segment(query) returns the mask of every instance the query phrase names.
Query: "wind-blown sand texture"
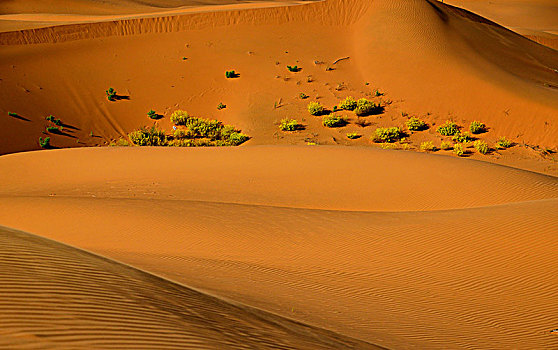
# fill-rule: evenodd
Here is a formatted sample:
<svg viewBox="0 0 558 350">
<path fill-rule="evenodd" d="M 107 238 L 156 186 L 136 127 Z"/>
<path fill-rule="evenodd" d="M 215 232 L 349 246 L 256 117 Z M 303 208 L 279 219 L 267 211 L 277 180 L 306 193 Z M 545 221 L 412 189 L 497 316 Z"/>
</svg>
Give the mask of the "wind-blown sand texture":
<svg viewBox="0 0 558 350">
<path fill-rule="evenodd" d="M 34 233 L 113 258 L 223 298 L 233 300 L 362 341 L 393 349 L 502 348 L 532 349 L 556 347 L 558 339 L 548 332 L 555 327 L 557 280 L 553 270 L 558 234 L 558 182 L 557 178 L 480 162 L 432 155 L 361 148 L 261 146 L 257 147 L 214 149 L 156 149 L 128 148 L 80 149 L 16 154 L 0 157 L 1 179 L 0 223 Z"/>
<path fill-rule="evenodd" d="M 174 349 L 178 348 L 213 349 L 221 348 L 296 349 L 304 348 L 327 349 L 380 349 L 374 346 L 239 305 L 235 305 L 125 265 L 40 237 L 0 227 L 0 260 L 2 292 L 0 296 L 1 330 L 0 347 L 33 349 L 56 348 L 123 349 Z"/>
<path fill-rule="evenodd" d="M 0 349 L 182 348 L 237 349 L 558 349 L 558 337 L 550 331 L 558 327 L 558 278 L 555 272 L 558 235 L 558 52 L 541 37 L 554 34 L 553 1 L 452 1 L 450 5 L 431 0 L 329 0 L 317 2 L 148 1 L 36 0 L 0 3 L 0 274 Z M 240 147 L 183 148 L 165 147 L 83 147 L 107 145 L 141 126 L 154 123 L 171 132 L 170 114 L 177 109 L 237 126 L 252 138 Z M 422 141 L 443 142 L 435 128 L 450 118 L 466 129 L 473 120 L 485 122 L 489 129 L 476 137 L 493 145 L 502 135 L 514 142 L 513 148 L 459 158 L 449 151 L 417 152 Z M 321 117 L 308 115 L 307 102 L 318 101 L 330 109 L 346 96 L 365 97 L 386 107 L 382 114 L 357 118 L 352 112 L 340 111 L 350 124 L 337 128 L 324 128 Z M 376 127 L 402 126 L 412 114 L 426 120 L 430 129 L 406 135 L 411 151 L 378 149 L 370 144 Z M 297 118 L 305 128 L 291 133 L 277 130 L 280 119 Z M 64 129 L 57 134 L 45 131 L 49 114 L 61 119 Z M 55 149 L 39 151 L 38 138 L 50 136 Z M 104 92 L 114 86 L 121 99 L 109 103 Z M 155 123 L 145 115 L 151 108 L 163 117 Z M 224 72 L 233 69 L 241 76 L 226 80 Z M 299 65 L 300 72 L 288 72 L 286 65 Z M 363 137 L 349 141 L 348 131 Z M 507 11 L 493 11 L 497 2 Z"/>
</svg>

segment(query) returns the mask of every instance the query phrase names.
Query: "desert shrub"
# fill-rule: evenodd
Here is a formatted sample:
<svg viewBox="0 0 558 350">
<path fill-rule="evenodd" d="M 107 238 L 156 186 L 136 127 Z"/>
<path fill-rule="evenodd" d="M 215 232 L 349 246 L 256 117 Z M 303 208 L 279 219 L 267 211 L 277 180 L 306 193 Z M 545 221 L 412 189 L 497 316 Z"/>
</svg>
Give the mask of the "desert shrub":
<svg viewBox="0 0 558 350">
<path fill-rule="evenodd" d="M 309 96 L 304 93 L 300 93 L 299 96 L 300 99 L 305 99 L 309 97 Z"/>
<path fill-rule="evenodd" d="M 502 137 L 496 142 L 496 146 L 501 149 L 509 148 L 513 146 L 513 142 L 504 137 Z"/>
<path fill-rule="evenodd" d="M 129 139 L 134 145 L 143 146 L 164 146 L 168 144 L 167 138 L 163 130 L 157 129 L 155 125 L 150 128 L 144 127 L 139 129 L 128 134 Z"/>
<path fill-rule="evenodd" d="M 452 136 L 459 132 L 459 128 L 458 128 L 457 124 L 451 121 L 445 121 L 447 122 L 443 125 L 442 125 L 437 128 L 437 132 L 444 136 Z"/>
<path fill-rule="evenodd" d="M 470 123 L 469 129 L 472 134 L 478 134 L 482 133 L 486 131 L 486 125 L 483 123 L 478 121 L 474 121 Z"/>
<path fill-rule="evenodd" d="M 47 126 L 46 129 L 47 132 L 54 133 L 60 133 L 63 129 L 63 127 L 61 126 Z"/>
<path fill-rule="evenodd" d="M 463 145 L 459 143 L 455 143 L 453 147 L 453 153 L 457 155 L 458 156 L 463 156 L 465 153 Z"/>
<path fill-rule="evenodd" d="M 426 123 L 422 120 L 416 117 L 411 117 L 410 119 L 406 121 L 406 123 L 408 130 L 415 131 L 419 131 L 428 129 L 428 127 Z"/>
<path fill-rule="evenodd" d="M 376 104 L 364 98 L 357 100 L 357 105 L 355 109 L 354 110 L 357 116 L 363 116 L 380 113 L 383 109 L 379 104 Z"/>
<path fill-rule="evenodd" d="M 318 102 L 310 102 L 307 107 L 308 110 L 310 114 L 316 116 L 321 115 L 324 111 L 324 107 Z"/>
<path fill-rule="evenodd" d="M 170 120 L 173 124 L 178 126 L 181 125 L 186 125 L 190 117 L 189 116 L 187 112 L 182 110 L 177 110 L 172 113 Z"/>
<path fill-rule="evenodd" d="M 442 141 L 440 148 L 443 150 L 448 150 L 453 148 L 453 147 L 452 143 L 446 141 Z"/>
<path fill-rule="evenodd" d="M 50 142 L 50 137 L 47 137 L 43 139 L 42 137 L 39 137 L 39 144 L 41 148 L 49 148 L 51 147 Z"/>
<path fill-rule="evenodd" d="M 341 109 L 353 111 L 357 106 L 357 102 L 353 97 L 349 96 L 350 97 L 347 97 L 339 103 L 339 109 Z"/>
<path fill-rule="evenodd" d="M 385 94 L 381 92 L 380 93 L 379 89 L 377 89 L 374 91 L 374 95 L 377 97 L 383 96 Z"/>
<path fill-rule="evenodd" d="M 401 131 L 399 127 L 388 127 L 386 128 L 377 128 L 374 135 L 373 140 L 375 142 L 379 142 L 390 143 L 395 142 L 399 140 L 403 137 L 403 133 Z"/>
<path fill-rule="evenodd" d="M 105 91 L 107 96 L 107 99 L 110 101 L 114 101 L 116 97 L 117 94 L 114 88 L 113 89 L 112 87 Z"/>
<path fill-rule="evenodd" d="M 457 132 L 452 138 L 453 141 L 461 143 L 465 143 L 469 142 L 473 140 L 472 136 L 468 133 L 467 132 L 463 133 Z"/>
<path fill-rule="evenodd" d="M 241 144 L 245 142 L 249 139 L 249 136 L 245 134 L 238 132 L 234 132 L 229 135 L 227 140 L 224 140 L 228 143 L 224 145 L 227 145 L 236 146 Z"/>
<path fill-rule="evenodd" d="M 173 134 L 173 139 L 179 139 L 194 138 L 193 133 L 188 129 L 176 129 Z"/>
<path fill-rule="evenodd" d="M 150 110 L 147 114 L 148 117 L 152 119 L 157 119 L 157 115 L 155 111 L 154 110 Z"/>
<path fill-rule="evenodd" d="M 474 142 L 474 146 L 477 151 L 482 154 L 487 154 L 489 151 L 489 147 L 486 142 L 485 142 L 481 140 L 478 140 Z"/>
<path fill-rule="evenodd" d="M 58 126 L 62 126 L 62 123 L 60 119 L 56 119 L 53 115 L 50 115 L 44 118 L 48 121 L 49 121 Z"/>
<path fill-rule="evenodd" d="M 219 110 L 223 109 L 227 107 L 225 104 L 221 103 L 219 103 L 219 105 L 217 107 L 218 111 Z"/>
<path fill-rule="evenodd" d="M 327 127 L 331 128 L 336 127 L 341 127 L 346 125 L 347 123 L 346 119 L 344 117 L 335 115 L 331 115 L 329 116 L 325 116 L 322 120 L 322 124 Z"/>
<path fill-rule="evenodd" d="M 238 74 L 233 70 L 229 71 L 226 71 L 225 76 L 226 74 L 226 78 L 235 78 L 239 76 L 239 74 Z"/>
<path fill-rule="evenodd" d="M 431 151 L 435 151 L 436 149 L 436 148 L 431 141 L 425 141 L 427 142 L 422 142 L 420 146 L 420 149 L 424 151 L 430 152 Z"/>
<path fill-rule="evenodd" d="M 20 117 L 18 113 L 10 112 L 8 112 L 8 115 L 12 117 L 16 117 L 16 118 Z"/>
<path fill-rule="evenodd" d="M 298 121 L 294 119 L 285 118 L 281 120 L 279 127 L 280 130 L 285 131 L 293 131 L 297 130 L 301 128 L 301 126 L 298 122 Z"/>
<path fill-rule="evenodd" d="M 287 69 L 291 72 L 297 72 L 301 70 L 302 69 L 297 66 L 296 65 L 294 66 L 287 65 Z"/>
<path fill-rule="evenodd" d="M 186 127 L 193 133 L 193 137 L 202 138 L 207 138 L 215 140 L 221 138 L 221 132 L 223 128 L 223 124 L 219 121 L 215 120 L 199 118 L 194 117 L 190 117 L 187 122 Z"/>
<path fill-rule="evenodd" d="M 351 132 L 353 133 L 347 133 L 347 138 L 352 139 L 357 139 L 361 137 L 362 135 L 359 134 L 355 132 Z"/>
</svg>

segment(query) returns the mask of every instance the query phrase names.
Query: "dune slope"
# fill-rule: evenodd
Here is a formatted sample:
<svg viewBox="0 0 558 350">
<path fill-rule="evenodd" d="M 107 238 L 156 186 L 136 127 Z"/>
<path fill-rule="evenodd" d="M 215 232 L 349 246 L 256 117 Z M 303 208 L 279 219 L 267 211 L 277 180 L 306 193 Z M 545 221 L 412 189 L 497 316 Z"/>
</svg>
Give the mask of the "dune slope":
<svg viewBox="0 0 558 350">
<path fill-rule="evenodd" d="M 0 228 L 0 284 L 2 291 L 0 298 L 1 329 L 0 348 L 13 349 L 92 349 L 177 349 L 205 349 L 276 348 L 289 349 L 380 349 L 374 346 L 248 308 L 234 305 L 124 265 L 44 238 L 5 228 Z"/>
<path fill-rule="evenodd" d="M 555 325 L 557 281 L 553 270 L 558 233 L 558 182 L 557 178 L 474 161 L 462 161 L 447 157 L 370 149 L 322 147 L 259 147 L 230 149 L 176 149 L 112 149 L 66 150 L 9 155 L 0 158 L 3 173 L 0 212 L 0 223 L 96 252 L 225 298 L 231 299 L 344 335 L 389 348 L 465 349 L 470 348 L 496 349 L 505 348 L 527 349 L 556 347 L 558 339 L 549 332 Z M 90 171 L 78 170 L 76 159 L 88 160 Z M 407 173 L 428 178 L 413 186 Z M 35 168 L 42 169 L 40 181 L 29 181 Z"/>
<path fill-rule="evenodd" d="M 558 52 L 533 42 L 494 23 L 465 11 L 434 1 L 421 0 L 393 1 L 330 0 L 296 6 L 222 11 L 62 26 L 0 34 L 0 94 L 4 97 L 0 105 L 0 132 L 2 153 L 38 149 L 38 136 L 45 137 L 46 115 L 53 114 L 69 125 L 61 135 L 51 134 L 52 144 L 60 148 L 104 144 L 152 121 L 145 115 L 152 108 L 165 117 L 157 123 L 168 131 L 171 126 L 168 118 L 174 109 L 183 108 L 195 115 L 216 118 L 235 125 L 253 137 L 249 144 L 304 143 L 309 141 L 328 144 L 343 143 L 345 131 L 358 130 L 364 136 L 354 143 L 365 145 L 377 126 L 404 125 L 403 113 L 423 115 L 432 126 L 451 118 L 465 125 L 477 118 L 491 127 L 485 136 L 490 143 L 503 135 L 518 143 L 556 148 L 558 138 Z M 323 128 L 320 118 L 310 117 L 305 107 L 309 100 L 318 100 L 329 108 L 348 95 L 387 101 L 385 113 L 368 118 L 370 127 L 360 128 L 355 125 L 356 118 L 348 113 L 349 125 L 338 130 Z M 277 122 L 284 117 L 300 118 L 307 130 L 291 134 L 277 133 Z M 104 91 L 112 86 L 125 99 L 115 102 L 107 101 Z M 232 68 L 241 74 L 238 79 L 225 79 L 224 72 Z M 299 65 L 303 71 L 296 73 L 288 72 L 285 65 Z M 385 91 L 384 97 L 374 97 L 374 89 Z M 226 103 L 227 109 L 216 111 L 218 103 Z M 17 112 L 22 118 L 8 117 L 7 112 Z M 307 101 L 298 98 L 301 92 L 311 97 Z M 327 70 L 337 59 L 348 57 Z M 440 142 L 432 131 L 428 137 Z"/>
</svg>

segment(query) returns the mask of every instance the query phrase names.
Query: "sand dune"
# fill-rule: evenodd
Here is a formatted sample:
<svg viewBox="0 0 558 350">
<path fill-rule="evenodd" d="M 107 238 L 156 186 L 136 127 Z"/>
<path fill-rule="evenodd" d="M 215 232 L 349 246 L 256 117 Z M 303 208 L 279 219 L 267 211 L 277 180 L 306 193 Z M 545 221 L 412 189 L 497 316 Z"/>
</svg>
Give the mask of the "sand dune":
<svg viewBox="0 0 558 350">
<path fill-rule="evenodd" d="M 69 147 L 103 144 L 151 121 L 146 116 L 147 111 L 154 109 L 165 116 L 158 124 L 169 130 L 168 116 L 179 107 L 197 115 L 216 118 L 237 125 L 254 138 L 248 144 L 303 143 L 310 141 L 325 144 L 345 143 L 344 131 L 358 130 L 365 136 L 355 143 L 365 145 L 376 126 L 403 125 L 402 112 L 427 116 L 428 123 L 439 124 L 450 118 L 465 124 L 477 119 L 489 125 L 488 142 L 505 136 L 520 144 L 557 147 L 558 89 L 558 53 L 472 14 L 432 1 L 383 1 L 332 0 L 297 6 L 235 10 L 55 27 L 0 34 L 0 92 L 3 96 L 0 113 L 17 112 L 25 119 L 2 117 L 0 121 L 0 138 L 11 141 L 0 144 L 0 153 L 38 149 L 38 137 L 43 135 L 46 115 L 53 114 L 77 129 L 68 129 L 65 135 L 52 135 L 54 146 Z M 371 127 L 358 128 L 350 115 L 350 125 L 339 130 L 324 129 L 319 118 L 310 117 L 305 108 L 307 101 L 297 98 L 302 91 L 330 108 L 345 96 L 371 97 L 376 88 L 387 94 L 375 100 L 392 100 L 384 115 L 370 118 Z M 299 117 L 307 127 L 305 131 L 291 135 L 278 134 L 276 123 L 284 117 Z M 110 86 L 131 99 L 113 103 L 107 102 L 104 92 Z M 230 82 L 222 76 L 227 68 L 241 72 L 241 78 Z M 287 64 L 298 64 L 304 69 L 296 75 L 285 70 Z M 324 69 L 336 59 L 349 56 L 330 71 Z M 228 107 L 218 112 L 216 107 L 222 101 Z M 433 131 L 427 137 L 439 142 Z"/>
<path fill-rule="evenodd" d="M 248 348 L 299 349 L 303 348 L 322 349 L 380 349 L 375 346 L 239 305 L 234 305 L 138 270 L 44 238 L 0 227 L 0 285 L 2 289 L 0 296 L 1 329 L 0 348 L 13 349 L 158 349 L 233 349 Z"/>
<path fill-rule="evenodd" d="M 0 247 L 0 348 L 236 348 L 327 349 L 351 348 L 434 349 L 558 349 L 558 338 L 549 331 L 556 328 L 558 281 L 554 270 L 558 240 L 558 140 L 558 52 L 521 36 L 554 39 L 553 1 L 495 0 L 507 10 L 496 13 L 490 1 L 459 1 L 467 10 L 432 0 L 358 0 L 231 2 L 162 0 L 96 0 L 18 1 L 1 2 L 0 8 L 0 40 L 0 226 Z M 234 125 L 251 137 L 242 147 L 206 148 L 100 147 L 146 124 L 172 131 L 169 116 L 177 109 Z M 466 130 L 473 119 L 483 121 L 489 129 L 476 137 L 492 146 L 502 135 L 513 141 L 513 148 L 459 158 L 446 150 L 432 154 L 418 151 L 425 140 L 438 147 L 445 139 L 435 129 L 450 118 Z M 306 109 L 308 101 L 318 101 L 330 110 L 346 97 L 367 98 L 385 107 L 380 114 L 357 118 L 353 112 L 339 111 L 349 124 L 329 129 Z M 404 126 L 411 114 L 426 120 L 428 130 L 408 133 L 399 147 L 410 151 L 381 150 L 370 141 L 378 127 Z M 291 132 L 278 131 L 282 118 L 297 118 L 304 129 Z M 74 148 L 20 153 L 39 149 L 38 139 L 49 136 L 53 148 Z M 61 119 L 63 129 L 56 133 L 47 129 L 49 114 Z M 104 90 L 114 87 L 121 99 L 108 101 Z M 146 115 L 151 109 L 163 117 L 155 122 Z M 235 80 L 224 77 L 228 69 L 241 74 Z M 298 72 L 287 71 L 287 64 L 302 67 Z M 349 140 L 348 131 L 363 136 Z"/>
<path fill-rule="evenodd" d="M 444 2 L 467 9 L 474 12 L 479 15 L 486 17 L 510 29 L 544 45 L 558 49 L 558 4 L 552 0 L 502 0 L 498 1 L 490 0 L 447 0 Z"/>
<path fill-rule="evenodd" d="M 550 334 L 557 309 L 553 306 L 558 284 L 553 272 L 558 222 L 558 183 L 556 178 L 474 161 L 462 161 L 446 157 L 369 149 L 321 147 L 315 148 L 252 147 L 236 149 L 174 150 L 182 153 L 167 154 L 174 167 L 165 162 L 165 149 L 99 149 L 52 151 L 4 156 L 0 159 L 4 170 L 0 222 L 108 256 L 218 295 L 387 348 L 485 348 L 553 348 L 557 339 Z M 433 204 L 426 194 L 413 195 L 406 183 L 394 175 L 403 171 L 385 164 L 406 164 L 408 173 L 430 178 L 430 197 L 441 197 L 446 202 Z M 34 168 L 42 169 L 42 180 L 31 184 L 26 178 Z M 359 158 L 361 166 L 346 172 L 347 182 L 339 169 Z M 159 169 L 170 169 L 174 185 L 168 189 Z M 75 159 L 86 159 L 96 178 L 79 164 L 72 164 Z M 452 172 L 461 173 L 461 186 L 451 183 Z M 159 162 L 156 168 L 148 156 L 151 151 Z M 477 172 L 487 186 L 470 177 Z M 341 187 L 349 200 L 344 202 L 337 186 Z M 143 174 L 135 182 L 127 173 Z M 289 191 L 291 206 L 282 195 Z M 283 171 L 271 164 L 282 164 Z M 231 182 L 219 183 L 230 176 Z"/>
</svg>

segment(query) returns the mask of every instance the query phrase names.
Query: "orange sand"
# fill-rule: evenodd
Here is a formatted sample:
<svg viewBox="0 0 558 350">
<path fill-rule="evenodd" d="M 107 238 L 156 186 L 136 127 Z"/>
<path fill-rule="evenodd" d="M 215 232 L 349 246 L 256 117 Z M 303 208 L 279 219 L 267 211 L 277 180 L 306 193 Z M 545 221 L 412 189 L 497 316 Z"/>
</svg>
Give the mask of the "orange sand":
<svg viewBox="0 0 558 350">
<path fill-rule="evenodd" d="M 478 14 L 432 0 L 328 0 L 321 2 L 233 2 L 161 0 L 93 0 L 15 1 L 0 3 L 0 265 L 0 349 L 131 348 L 436 349 L 558 349 L 558 338 L 549 333 L 556 325 L 558 285 L 555 269 L 558 229 L 558 51 L 523 37 L 551 46 L 556 30 L 555 2 L 548 0 L 450 1 Z M 238 127 L 252 138 L 240 147 L 222 148 L 86 147 L 106 145 L 140 126 L 154 124 L 171 131 L 170 114 L 180 108 L 195 116 L 215 118 Z M 477 137 L 492 146 L 501 135 L 513 140 L 515 147 L 460 159 L 449 151 L 417 152 L 425 140 L 439 147 L 443 139 L 435 129 L 450 118 L 466 129 L 472 120 L 482 120 L 490 129 Z M 366 97 L 386 106 L 383 114 L 360 118 L 360 127 L 353 112 L 340 112 L 350 123 L 342 128 L 326 128 L 305 110 L 308 101 L 319 101 L 330 109 L 346 96 Z M 408 133 L 407 151 L 381 150 L 369 141 L 378 126 L 404 126 L 408 115 L 418 115 L 431 126 L 427 131 Z M 298 119 L 306 129 L 289 133 L 278 131 L 278 122 L 286 117 Z M 46 116 L 53 114 L 65 124 L 61 135 L 46 133 Z M 129 99 L 109 102 L 103 92 L 111 86 Z M 54 148 L 75 148 L 39 151 L 38 139 L 49 135 Z M 151 108 L 165 117 L 155 123 L 145 115 Z M 238 79 L 225 79 L 224 71 L 233 69 L 241 74 Z M 361 139 L 348 140 L 347 132 L 361 133 Z M 299 73 L 288 72 L 286 65 L 303 67 Z"/>
</svg>

